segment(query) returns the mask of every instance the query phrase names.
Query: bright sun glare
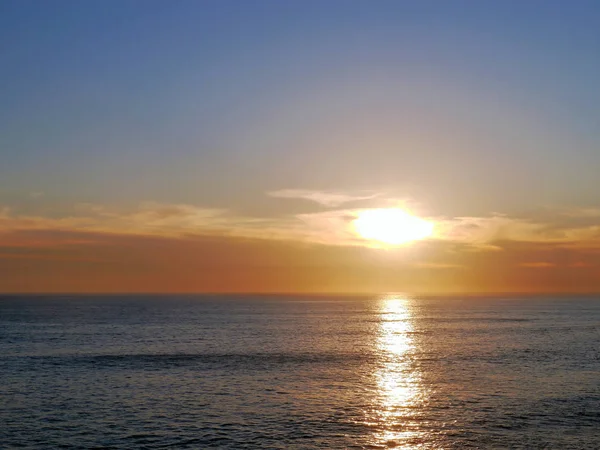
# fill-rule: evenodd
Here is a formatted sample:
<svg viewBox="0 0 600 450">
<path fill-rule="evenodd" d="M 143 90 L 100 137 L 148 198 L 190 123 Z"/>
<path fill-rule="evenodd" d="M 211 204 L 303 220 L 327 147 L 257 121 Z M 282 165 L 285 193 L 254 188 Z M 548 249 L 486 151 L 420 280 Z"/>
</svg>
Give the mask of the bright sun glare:
<svg viewBox="0 0 600 450">
<path fill-rule="evenodd" d="M 395 208 L 390 208 L 386 209 L 373 209 L 362 211 L 353 222 L 356 232 L 365 239 L 379 242 L 391 245 L 398 245 L 425 238 L 431 235 L 433 231 L 433 223 L 411 215 L 405 211 Z"/>
</svg>

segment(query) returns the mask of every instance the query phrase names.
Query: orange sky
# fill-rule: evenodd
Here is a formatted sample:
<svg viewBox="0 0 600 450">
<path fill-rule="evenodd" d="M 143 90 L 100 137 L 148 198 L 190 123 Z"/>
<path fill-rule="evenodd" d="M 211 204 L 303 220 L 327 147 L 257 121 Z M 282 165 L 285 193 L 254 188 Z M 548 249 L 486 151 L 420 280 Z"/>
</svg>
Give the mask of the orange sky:
<svg viewBox="0 0 600 450">
<path fill-rule="evenodd" d="M 0 221 L 0 290 L 7 292 L 337 292 L 352 293 L 398 291 L 427 293 L 468 292 L 591 292 L 600 290 L 600 229 L 593 224 L 598 210 L 554 212 L 554 222 L 545 222 L 497 216 L 453 219 L 431 218 L 436 225 L 436 234 L 429 239 L 398 246 L 382 247 L 353 233 L 351 225 L 356 209 L 316 205 L 314 216 L 302 214 L 264 223 L 257 218 L 228 217 L 227 213 L 199 211 L 189 206 L 145 205 L 134 211 L 117 213 L 84 205 L 79 216 L 60 219 L 12 216 L 6 210 Z M 343 202 L 382 202 L 374 199 L 349 200 Z"/>
</svg>

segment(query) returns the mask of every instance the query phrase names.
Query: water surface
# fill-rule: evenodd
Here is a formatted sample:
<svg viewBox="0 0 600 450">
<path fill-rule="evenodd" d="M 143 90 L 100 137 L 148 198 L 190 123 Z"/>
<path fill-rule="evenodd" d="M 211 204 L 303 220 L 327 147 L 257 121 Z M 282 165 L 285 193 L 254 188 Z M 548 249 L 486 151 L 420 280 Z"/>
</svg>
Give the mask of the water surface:
<svg viewBox="0 0 600 450">
<path fill-rule="evenodd" d="M 391 295 L 382 297 L 172 296 L 0 296 L 0 447 L 13 448 L 244 448 L 391 448 L 414 449 L 517 448 L 600 449 L 600 298 L 415 298 Z"/>
</svg>

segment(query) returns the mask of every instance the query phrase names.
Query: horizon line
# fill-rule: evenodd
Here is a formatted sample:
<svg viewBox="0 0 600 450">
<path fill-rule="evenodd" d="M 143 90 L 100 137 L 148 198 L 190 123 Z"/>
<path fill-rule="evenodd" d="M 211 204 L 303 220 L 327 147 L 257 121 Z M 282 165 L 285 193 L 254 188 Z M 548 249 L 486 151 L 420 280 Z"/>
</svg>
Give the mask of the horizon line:
<svg viewBox="0 0 600 450">
<path fill-rule="evenodd" d="M 322 292 L 318 291 L 302 292 L 233 292 L 189 291 L 182 292 L 174 291 L 155 292 L 141 291 L 94 291 L 72 292 L 66 291 L 62 292 L 44 291 L 21 291 L 17 292 L 0 292 L 0 296 L 121 296 L 214 296 L 221 297 L 244 296 L 266 296 L 270 297 L 279 296 L 290 297 L 294 296 L 323 297 L 333 297 L 337 296 L 348 297 L 398 296 L 422 298 L 441 297 L 498 297 L 509 296 L 514 297 L 518 296 L 523 297 L 556 296 L 560 297 L 571 296 L 600 296 L 600 291 L 578 291 L 572 292 L 566 291 L 520 292 L 516 291 L 462 292 L 430 293 L 390 291 L 372 292 Z"/>
</svg>

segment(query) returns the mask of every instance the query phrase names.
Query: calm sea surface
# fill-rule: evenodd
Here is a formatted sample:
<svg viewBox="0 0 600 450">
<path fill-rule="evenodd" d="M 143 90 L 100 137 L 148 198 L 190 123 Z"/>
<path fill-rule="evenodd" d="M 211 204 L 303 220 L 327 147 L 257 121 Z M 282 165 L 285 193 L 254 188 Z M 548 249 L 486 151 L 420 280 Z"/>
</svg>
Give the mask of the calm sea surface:
<svg viewBox="0 0 600 450">
<path fill-rule="evenodd" d="M 600 298 L 454 298 L 422 299 L 391 295 L 371 298 L 314 297 L 109 296 L 103 297 L 57 296 L 31 297 L 0 296 L 0 448 L 142 448 L 319 449 L 324 448 L 481 449 L 600 449 Z"/>
</svg>

